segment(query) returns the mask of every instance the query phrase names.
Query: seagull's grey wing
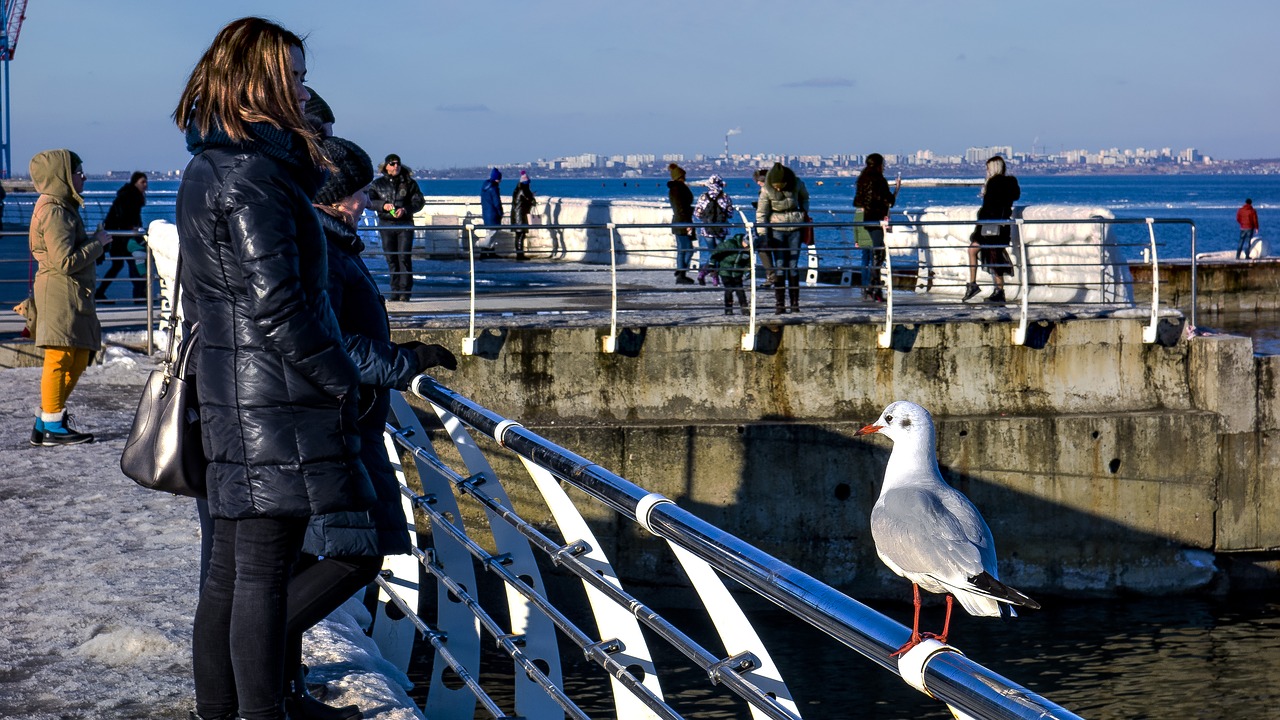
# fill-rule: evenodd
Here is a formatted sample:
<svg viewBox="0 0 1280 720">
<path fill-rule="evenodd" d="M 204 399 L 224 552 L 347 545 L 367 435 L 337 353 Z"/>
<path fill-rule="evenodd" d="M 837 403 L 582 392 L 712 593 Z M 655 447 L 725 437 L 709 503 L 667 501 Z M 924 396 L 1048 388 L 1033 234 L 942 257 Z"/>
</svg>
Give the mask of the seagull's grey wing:
<svg viewBox="0 0 1280 720">
<path fill-rule="evenodd" d="M 871 514 L 871 529 L 878 553 L 906 572 L 931 575 L 954 582 L 962 582 L 984 571 L 982 553 L 970 537 L 972 518 L 959 519 L 948 507 L 942 494 L 931 488 L 916 486 L 908 486 L 883 492 Z"/>
<path fill-rule="evenodd" d="M 978 549 L 981 560 L 981 569 L 998 578 L 996 555 L 993 536 L 986 522 L 971 501 L 961 492 L 947 485 L 946 491 L 940 495 L 944 506 L 954 518 L 967 539 Z"/>
</svg>

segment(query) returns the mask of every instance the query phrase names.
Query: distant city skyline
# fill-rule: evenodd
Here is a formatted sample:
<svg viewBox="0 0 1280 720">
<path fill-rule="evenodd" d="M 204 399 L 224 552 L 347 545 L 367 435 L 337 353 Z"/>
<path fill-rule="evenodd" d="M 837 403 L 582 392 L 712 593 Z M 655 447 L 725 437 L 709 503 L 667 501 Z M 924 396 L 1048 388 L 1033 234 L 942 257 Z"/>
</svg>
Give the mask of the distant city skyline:
<svg viewBox="0 0 1280 720">
<path fill-rule="evenodd" d="M 1206 22 L 1204 3 L 1166 0 L 1157 5 L 1083 0 L 1069 4 L 993 0 L 872 3 L 829 0 L 786 4 L 740 1 L 613 3 L 573 0 L 526 3 L 502 0 L 482 6 L 391 0 L 361 8 L 333 0 L 225 0 L 219 3 L 177 3 L 164 0 L 31 0 L 10 72 L 13 167 L 21 174 L 33 153 L 52 147 L 70 147 L 84 157 L 88 171 L 181 169 L 189 157 L 169 117 L 191 67 L 222 24 L 246 14 L 265 14 L 308 38 L 308 82 L 334 107 L 337 133 L 361 143 L 375 159 L 396 151 L 413 167 L 440 169 L 521 163 L 582 153 L 720 155 L 727 139 L 730 153 L 795 155 L 961 153 L 968 146 L 1006 145 L 1020 151 L 1066 148 L 1197 148 L 1216 159 L 1280 158 L 1280 95 L 1274 92 L 1273 66 L 1239 29 L 1280 27 L 1280 3 L 1240 0 L 1220 6 L 1228 22 Z"/>
</svg>

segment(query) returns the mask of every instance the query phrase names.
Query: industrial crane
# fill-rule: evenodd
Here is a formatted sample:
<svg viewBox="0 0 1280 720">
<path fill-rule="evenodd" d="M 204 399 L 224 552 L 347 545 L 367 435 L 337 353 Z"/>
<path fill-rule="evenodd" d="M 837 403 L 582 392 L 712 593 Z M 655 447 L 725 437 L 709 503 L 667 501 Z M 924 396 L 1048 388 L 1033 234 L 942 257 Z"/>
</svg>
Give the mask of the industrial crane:
<svg viewBox="0 0 1280 720">
<path fill-rule="evenodd" d="M 0 0 L 0 62 L 4 63 L 0 76 L 0 178 L 9 178 L 11 174 L 11 114 L 9 65 L 15 54 L 18 39 L 25 16 L 27 0 Z"/>
</svg>

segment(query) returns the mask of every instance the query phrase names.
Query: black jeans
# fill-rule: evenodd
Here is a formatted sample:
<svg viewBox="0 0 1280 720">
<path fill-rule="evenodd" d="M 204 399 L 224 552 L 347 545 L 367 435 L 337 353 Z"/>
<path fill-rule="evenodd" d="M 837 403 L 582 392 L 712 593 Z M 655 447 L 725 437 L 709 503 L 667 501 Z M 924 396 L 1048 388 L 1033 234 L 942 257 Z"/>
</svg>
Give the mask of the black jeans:
<svg viewBox="0 0 1280 720">
<path fill-rule="evenodd" d="M 410 228 L 400 230 L 381 230 L 382 248 L 385 254 L 390 274 L 390 287 L 393 300 L 408 300 L 413 283 L 412 264 L 412 251 L 414 230 Z"/>
<path fill-rule="evenodd" d="M 288 586 L 286 676 L 294 677 L 301 663 L 303 633 L 321 621 L 353 595 L 375 579 L 383 564 L 382 556 L 329 556 L 322 559 L 303 553 Z"/>
<path fill-rule="evenodd" d="M 298 559 L 308 518 L 259 518 L 232 520 L 214 518 L 213 548 L 208 573 L 195 615 L 193 637 L 193 661 L 197 713 L 208 718 L 237 713 L 244 720 L 281 720 L 285 717 L 283 703 L 287 598 L 286 591 L 294 562 Z"/>
</svg>

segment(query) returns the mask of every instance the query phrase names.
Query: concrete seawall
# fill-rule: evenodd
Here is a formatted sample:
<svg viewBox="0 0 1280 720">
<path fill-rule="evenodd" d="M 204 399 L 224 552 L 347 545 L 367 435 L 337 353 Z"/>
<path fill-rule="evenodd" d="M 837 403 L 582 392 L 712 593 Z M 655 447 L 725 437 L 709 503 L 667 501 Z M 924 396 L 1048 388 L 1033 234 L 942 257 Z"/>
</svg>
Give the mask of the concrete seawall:
<svg viewBox="0 0 1280 720">
<path fill-rule="evenodd" d="M 1143 345 L 1138 320 L 1093 319 L 1056 323 L 1042 349 L 1009 345 L 1007 323 L 975 322 L 915 326 L 907 349 L 877 350 L 874 325 L 793 324 L 761 331 L 777 334 L 761 353 L 736 350 L 739 328 L 722 326 L 632 328 L 626 355 L 599 352 L 601 330 L 585 328 L 492 328 L 482 355 L 464 359 L 458 371 L 438 376 L 449 386 L 645 487 L 658 492 L 794 565 L 861 597 L 901 594 L 901 587 L 875 556 L 867 524 L 890 445 L 853 435 L 893 399 L 912 399 L 930 408 L 939 424 L 939 460 L 948 478 L 974 499 L 995 532 L 1004 579 L 1029 591 L 1063 594 L 1168 593 L 1275 579 L 1280 519 L 1272 510 L 1280 501 L 1280 452 L 1273 440 L 1280 425 L 1276 358 L 1254 358 L 1249 338 L 1207 336 L 1167 347 Z M 653 538 L 594 512 L 625 576 L 682 582 L 668 554 Z M 546 523 L 549 516 L 513 461 L 496 466 L 521 512 Z M 396 333 L 459 347 L 463 330 L 431 329 Z"/>
</svg>

